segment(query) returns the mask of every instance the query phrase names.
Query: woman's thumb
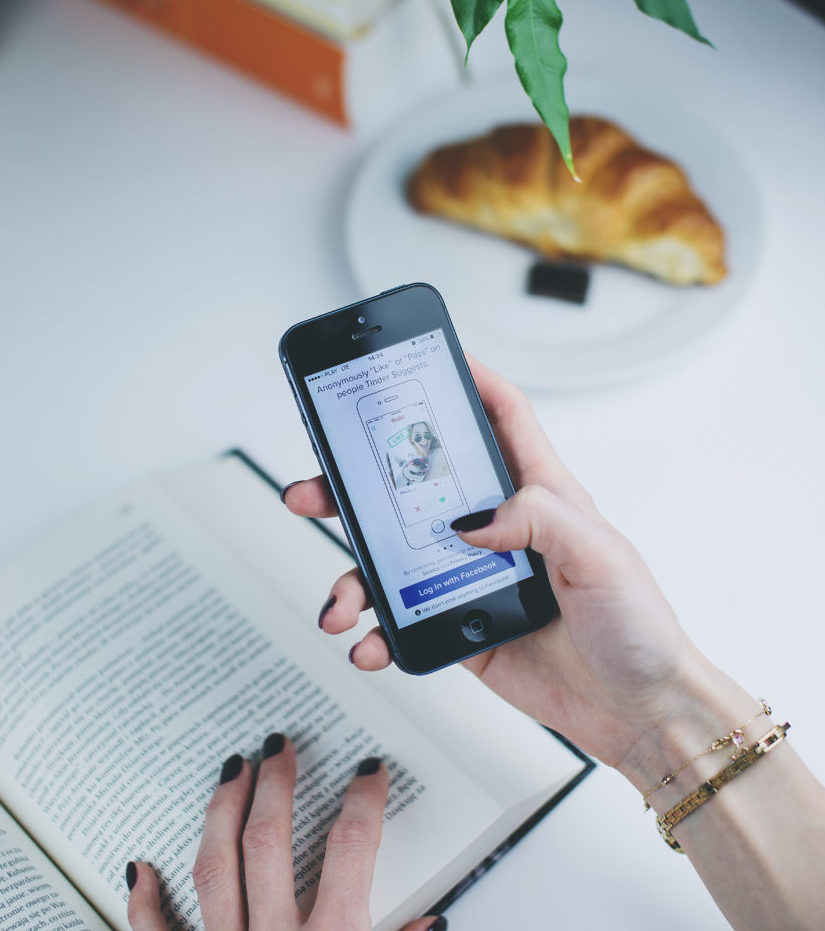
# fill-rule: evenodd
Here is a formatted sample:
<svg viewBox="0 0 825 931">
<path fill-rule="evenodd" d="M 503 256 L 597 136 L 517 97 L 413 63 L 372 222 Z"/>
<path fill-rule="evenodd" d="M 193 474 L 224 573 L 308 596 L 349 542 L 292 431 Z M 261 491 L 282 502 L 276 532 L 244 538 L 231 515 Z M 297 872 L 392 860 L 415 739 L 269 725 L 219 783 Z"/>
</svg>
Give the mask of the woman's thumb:
<svg viewBox="0 0 825 931">
<path fill-rule="evenodd" d="M 524 487 L 494 510 L 474 512 L 454 520 L 452 526 L 467 543 L 497 552 L 531 548 L 545 557 L 546 561 L 558 569 L 568 583 L 577 587 L 584 587 L 590 584 L 604 584 L 627 545 L 623 537 L 596 513 L 583 511 L 541 486 L 533 485 Z"/>
<path fill-rule="evenodd" d="M 443 916 L 426 916 L 404 926 L 403 931 L 446 931 L 448 926 L 447 919 Z"/>
<path fill-rule="evenodd" d="M 168 931 L 168 925 L 162 916 L 161 911 L 158 880 L 152 868 L 147 863 L 129 861 L 126 870 L 126 882 L 129 890 L 128 911 L 128 920 L 133 931 Z"/>
</svg>

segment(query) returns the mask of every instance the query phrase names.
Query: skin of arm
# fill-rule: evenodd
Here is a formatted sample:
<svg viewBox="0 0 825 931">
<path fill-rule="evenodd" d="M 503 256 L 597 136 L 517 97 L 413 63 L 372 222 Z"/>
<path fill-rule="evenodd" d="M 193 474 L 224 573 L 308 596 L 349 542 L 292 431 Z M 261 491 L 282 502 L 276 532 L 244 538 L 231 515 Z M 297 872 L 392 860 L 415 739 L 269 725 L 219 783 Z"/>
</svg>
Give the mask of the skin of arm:
<svg viewBox="0 0 825 931">
<path fill-rule="evenodd" d="M 498 507 L 491 524 L 460 536 L 472 545 L 498 551 L 532 548 L 543 555 L 562 616 L 538 632 L 473 657 L 464 664 L 501 697 L 624 774 L 642 794 L 718 737 L 751 718 L 759 703 L 701 654 L 686 635 L 641 557 L 632 545 L 599 514 L 592 499 L 561 462 L 543 432 L 524 393 L 471 359 L 473 376 L 518 492 Z M 785 741 L 680 823 L 673 832 L 722 911 L 735 928 L 794 929 L 825 927 L 825 899 L 819 890 L 825 880 L 825 790 Z M 336 635 L 353 628 L 369 600 L 356 569 L 336 581 L 319 623 L 325 632 Z M 657 813 L 666 811 L 729 762 L 724 752 L 703 757 L 649 799 Z M 296 514 L 318 518 L 336 513 L 323 477 L 290 485 L 284 502 Z M 392 659 L 380 629 L 373 629 L 355 646 L 350 658 L 363 671 L 384 668 Z M 749 744 L 759 738 L 774 723 L 761 717 L 746 731 Z"/>
</svg>

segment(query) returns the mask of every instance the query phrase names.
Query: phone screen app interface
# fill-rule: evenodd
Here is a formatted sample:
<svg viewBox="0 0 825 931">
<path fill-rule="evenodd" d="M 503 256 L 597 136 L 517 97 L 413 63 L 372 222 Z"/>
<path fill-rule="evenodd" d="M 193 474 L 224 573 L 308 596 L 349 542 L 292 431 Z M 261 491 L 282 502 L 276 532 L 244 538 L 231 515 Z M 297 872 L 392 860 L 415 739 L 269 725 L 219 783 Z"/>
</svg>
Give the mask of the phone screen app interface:
<svg viewBox="0 0 825 931">
<path fill-rule="evenodd" d="M 450 528 L 450 522 L 462 514 L 499 505 L 504 495 L 441 329 L 305 377 L 307 387 L 356 512 L 360 526 L 398 625 L 402 627 L 533 575 L 524 552 L 495 553 L 466 545 Z"/>
<path fill-rule="evenodd" d="M 405 534 L 405 536 L 420 536 L 425 545 L 432 543 L 432 526 L 440 516 L 448 512 L 463 513 L 463 500 L 444 447 L 438 437 L 434 417 L 424 396 L 423 387 L 417 380 L 411 380 L 394 389 L 368 396 L 357 406 L 372 413 L 362 420 L 380 467 L 385 470 L 385 483 L 395 503 L 398 516 L 405 529 L 429 522 L 430 534 Z"/>
</svg>

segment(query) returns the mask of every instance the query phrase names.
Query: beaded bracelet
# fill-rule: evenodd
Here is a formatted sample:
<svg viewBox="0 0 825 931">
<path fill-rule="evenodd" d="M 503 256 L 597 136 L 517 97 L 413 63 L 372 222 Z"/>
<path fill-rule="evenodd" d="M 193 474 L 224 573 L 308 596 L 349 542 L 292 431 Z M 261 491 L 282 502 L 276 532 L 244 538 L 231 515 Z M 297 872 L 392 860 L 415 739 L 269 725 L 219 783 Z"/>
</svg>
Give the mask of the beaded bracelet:
<svg viewBox="0 0 825 931">
<path fill-rule="evenodd" d="M 650 809 L 648 798 L 660 789 L 667 785 L 686 769 L 705 756 L 731 745 L 736 746 L 732 760 L 739 753 L 744 742 L 744 731 L 762 715 L 770 716 L 772 710 L 764 698 L 759 698 L 760 709 L 745 723 L 735 728 L 727 734 L 717 738 L 704 750 L 688 760 L 677 769 L 657 782 L 643 794 L 644 810 L 646 811 Z"/>
<path fill-rule="evenodd" d="M 735 756 L 731 762 L 713 777 L 701 785 L 667 812 L 657 817 L 656 822 L 660 834 L 670 847 L 680 853 L 685 853 L 672 834 L 672 829 L 681 821 L 695 811 L 722 788 L 764 756 L 785 738 L 787 731 L 791 728 L 788 722 L 773 728 L 748 748 Z"/>
</svg>

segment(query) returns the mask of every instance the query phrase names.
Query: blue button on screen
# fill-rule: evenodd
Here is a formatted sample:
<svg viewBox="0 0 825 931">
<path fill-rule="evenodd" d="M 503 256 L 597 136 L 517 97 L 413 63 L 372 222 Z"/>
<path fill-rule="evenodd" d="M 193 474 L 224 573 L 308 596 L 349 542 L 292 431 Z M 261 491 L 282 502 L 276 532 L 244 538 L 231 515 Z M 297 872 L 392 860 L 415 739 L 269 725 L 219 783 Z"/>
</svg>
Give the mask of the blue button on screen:
<svg viewBox="0 0 825 931">
<path fill-rule="evenodd" d="M 476 559 L 449 571 L 444 572 L 403 588 L 399 592 L 405 607 L 409 608 L 448 594 L 452 591 L 467 586 L 515 566 L 515 560 L 511 552 L 493 553 Z"/>
</svg>

